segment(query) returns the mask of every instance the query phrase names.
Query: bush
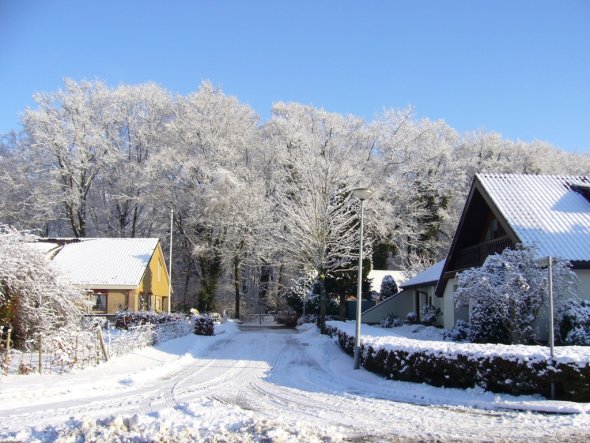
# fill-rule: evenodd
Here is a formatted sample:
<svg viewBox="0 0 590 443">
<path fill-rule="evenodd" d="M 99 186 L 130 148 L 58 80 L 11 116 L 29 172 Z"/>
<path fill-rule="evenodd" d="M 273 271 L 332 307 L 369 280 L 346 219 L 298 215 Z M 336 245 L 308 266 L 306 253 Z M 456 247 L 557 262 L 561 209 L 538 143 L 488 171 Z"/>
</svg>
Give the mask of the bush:
<svg viewBox="0 0 590 443">
<path fill-rule="evenodd" d="M 64 326 L 74 327 L 78 325 L 83 314 L 91 305 L 86 298 L 82 290 L 73 287 L 67 278 L 51 266 L 45 255 L 32 245 L 40 239 L 28 233 L 18 231 L 10 227 L 0 224 L 0 324 L 11 324 L 14 347 L 18 349 L 27 349 L 38 334 L 47 335 Z"/>
<path fill-rule="evenodd" d="M 415 324 L 418 322 L 417 318 L 418 320 L 417 314 L 414 312 L 408 312 L 408 314 L 406 316 L 406 322 L 410 324 Z"/>
<path fill-rule="evenodd" d="M 381 321 L 380 326 L 380 327 L 385 328 L 389 328 L 401 326 L 403 325 L 403 322 L 396 316 L 392 314 L 389 314 L 385 319 Z"/>
<path fill-rule="evenodd" d="M 381 284 L 380 293 L 382 299 L 384 300 L 391 297 L 399 292 L 398 287 L 392 275 L 385 275 L 382 280 Z"/>
<path fill-rule="evenodd" d="M 209 336 L 214 336 L 214 321 L 211 317 L 205 316 L 200 316 L 195 319 L 194 332 L 196 335 Z"/>
<path fill-rule="evenodd" d="M 120 311 L 115 314 L 115 327 L 119 329 L 129 330 L 132 327 L 145 324 L 160 325 L 170 323 L 181 322 L 186 320 L 186 315 L 179 313 L 161 313 L 150 311 L 128 312 L 130 311 Z"/>
<path fill-rule="evenodd" d="M 297 324 L 300 325 L 307 323 L 311 323 L 313 324 L 317 323 L 317 315 L 313 314 L 307 314 L 304 316 L 299 317 Z"/>
<path fill-rule="evenodd" d="M 590 301 L 586 300 L 579 301 L 577 300 L 568 300 L 560 304 L 557 311 L 557 339 L 561 342 L 568 345 L 582 345 L 586 346 L 590 345 Z"/>
<path fill-rule="evenodd" d="M 444 340 L 449 341 L 467 341 L 470 333 L 470 324 L 462 320 L 457 320 L 454 328 L 449 330 L 443 330 L 443 336 Z"/>
<path fill-rule="evenodd" d="M 298 322 L 298 316 L 296 312 L 286 312 L 280 311 L 282 312 L 278 312 L 275 316 L 275 322 L 281 324 L 285 325 L 287 327 L 293 327 L 297 326 Z"/>
<path fill-rule="evenodd" d="M 501 254 L 492 255 L 487 257 L 482 267 L 469 269 L 458 274 L 458 289 L 454 296 L 457 306 L 470 304 L 470 341 L 480 343 L 527 344 L 535 339 L 532 325 L 544 303 L 544 298 L 547 291 L 547 270 L 539 267 L 535 250 L 529 247 L 519 246 L 516 250 L 507 249 Z M 569 263 L 560 259 L 553 259 L 553 290 L 557 299 L 572 295 L 577 276 L 569 269 Z"/>
<path fill-rule="evenodd" d="M 414 346 L 397 345 L 389 349 L 373 347 L 361 344 L 361 365 L 368 370 L 378 373 L 390 379 L 420 383 L 426 383 L 434 386 L 458 388 L 462 389 L 480 387 L 488 391 L 516 395 L 540 394 L 549 397 L 551 390 L 551 379 L 556 383 L 558 399 L 581 402 L 590 402 L 590 364 L 586 363 L 582 364 L 564 359 L 552 362 L 541 352 L 535 357 L 513 353 L 500 354 L 479 352 L 453 352 L 430 349 L 418 349 Z M 354 352 L 354 338 L 332 325 L 327 325 L 326 332 L 338 342 L 343 350 L 351 356 Z"/>
<path fill-rule="evenodd" d="M 424 306 L 420 312 L 420 323 L 427 326 L 431 326 L 435 324 L 438 316 L 441 315 L 441 310 L 432 306 Z"/>
</svg>

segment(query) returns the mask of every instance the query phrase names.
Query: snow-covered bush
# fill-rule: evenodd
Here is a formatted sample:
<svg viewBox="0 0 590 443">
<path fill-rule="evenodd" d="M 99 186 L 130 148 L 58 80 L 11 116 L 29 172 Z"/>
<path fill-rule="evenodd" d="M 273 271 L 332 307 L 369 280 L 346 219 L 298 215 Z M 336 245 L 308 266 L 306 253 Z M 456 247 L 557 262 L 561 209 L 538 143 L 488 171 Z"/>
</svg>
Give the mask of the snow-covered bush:
<svg viewBox="0 0 590 443">
<path fill-rule="evenodd" d="M 151 344 L 155 344 L 178 337 L 189 334 L 192 328 L 192 322 L 184 313 L 171 313 L 147 311 L 132 312 L 124 311 L 120 311 L 116 313 L 115 324 L 115 328 L 126 330 L 137 330 L 139 326 L 151 325 L 150 331 L 152 332 Z"/>
<path fill-rule="evenodd" d="M 364 340 L 361 346 L 361 365 L 368 370 L 392 379 L 417 383 L 425 383 L 435 386 L 469 389 L 477 387 L 493 392 L 508 393 L 515 395 L 541 394 L 549 397 L 551 390 L 551 381 L 555 382 L 557 399 L 584 402 L 590 401 L 590 364 L 587 358 L 582 357 L 574 358 L 568 357 L 551 360 L 547 346 L 511 346 L 480 344 L 444 344 L 440 347 L 434 346 L 422 341 L 401 338 L 392 342 L 377 340 Z M 352 356 L 354 352 L 354 336 L 336 324 L 329 324 L 326 331 L 344 351 Z"/>
<path fill-rule="evenodd" d="M 392 314 L 389 314 L 385 319 L 380 322 L 380 327 L 385 328 L 391 328 L 401 326 L 403 325 L 403 322 L 396 316 Z"/>
<path fill-rule="evenodd" d="M 470 332 L 470 324 L 462 320 L 457 320 L 454 328 L 443 331 L 443 336 L 444 340 L 449 341 L 465 341 L 468 339 Z"/>
<path fill-rule="evenodd" d="M 406 322 L 410 324 L 416 324 L 418 320 L 418 316 L 417 316 L 416 312 L 410 311 L 406 316 Z"/>
<path fill-rule="evenodd" d="M 469 304 L 471 309 L 470 318 L 471 327 L 469 338 L 472 342 L 484 343 L 525 344 L 533 341 L 534 333 L 532 325 L 544 303 L 544 299 L 547 289 L 547 270 L 540 267 L 534 249 L 522 246 L 514 250 L 506 249 L 503 253 L 489 256 L 481 268 L 473 268 L 458 274 L 458 289 L 455 294 L 455 302 L 459 305 Z M 569 263 L 559 259 L 553 259 L 553 291 L 556 299 L 572 294 L 576 276 L 569 268 Z"/>
<path fill-rule="evenodd" d="M 186 320 L 187 316 L 181 313 L 171 313 L 148 311 L 128 312 L 130 311 L 118 311 L 115 316 L 115 327 L 121 329 L 125 329 L 142 324 L 162 325 L 168 323 L 181 322 Z"/>
<path fill-rule="evenodd" d="M 205 316 L 200 316 L 195 319 L 194 328 L 194 333 L 197 335 L 211 336 L 214 335 L 214 322 L 212 318 Z"/>
<path fill-rule="evenodd" d="M 441 310 L 433 306 L 423 306 L 420 311 L 420 323 L 427 326 L 431 326 L 435 324 L 438 316 L 441 315 Z"/>
<path fill-rule="evenodd" d="M 380 293 L 382 299 L 384 300 L 398 293 L 398 287 L 392 275 L 385 275 L 382 280 L 381 284 Z"/>
<path fill-rule="evenodd" d="M 307 323 L 317 323 L 317 315 L 315 314 L 307 314 L 304 316 L 299 317 L 297 324 L 300 325 Z"/>
<path fill-rule="evenodd" d="M 74 288 L 57 270 L 53 269 L 43 253 L 32 245 L 38 238 L 28 233 L 21 233 L 11 227 L 0 225 L 0 323 L 12 324 L 13 330 L 12 335 L 15 345 L 22 348 L 30 347 L 35 336 L 48 334 L 53 330 L 70 325 L 77 326 L 84 312 L 89 308 L 90 304 L 79 289 Z"/>
<path fill-rule="evenodd" d="M 281 311 L 276 314 L 274 319 L 276 323 L 284 325 L 288 327 L 294 327 L 298 324 L 298 320 L 299 316 L 293 311 Z"/>
<path fill-rule="evenodd" d="M 590 301 L 586 300 L 575 300 L 572 299 L 561 302 L 557 310 L 557 336 L 558 340 L 565 344 L 572 345 L 582 345 L 586 346 L 590 345 Z"/>
</svg>

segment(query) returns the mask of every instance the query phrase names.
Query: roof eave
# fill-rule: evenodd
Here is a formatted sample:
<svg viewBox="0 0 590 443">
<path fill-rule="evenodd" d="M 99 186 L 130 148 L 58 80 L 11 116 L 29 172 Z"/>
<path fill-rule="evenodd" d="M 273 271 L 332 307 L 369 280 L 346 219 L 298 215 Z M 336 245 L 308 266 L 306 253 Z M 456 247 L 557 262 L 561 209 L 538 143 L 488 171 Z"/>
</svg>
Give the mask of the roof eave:
<svg viewBox="0 0 590 443">
<path fill-rule="evenodd" d="M 138 285 L 125 285 L 117 284 L 85 283 L 79 283 L 73 285 L 81 289 L 90 290 L 98 289 L 115 290 L 119 289 L 122 290 L 133 290 L 137 289 Z"/>
</svg>

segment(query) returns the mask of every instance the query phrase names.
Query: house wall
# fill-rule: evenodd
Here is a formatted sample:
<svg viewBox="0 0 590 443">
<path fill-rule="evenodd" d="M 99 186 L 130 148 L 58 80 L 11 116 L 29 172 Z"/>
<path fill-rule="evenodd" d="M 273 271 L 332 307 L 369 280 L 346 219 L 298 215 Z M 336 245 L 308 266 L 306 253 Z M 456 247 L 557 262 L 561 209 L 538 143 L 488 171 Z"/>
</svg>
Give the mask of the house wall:
<svg viewBox="0 0 590 443">
<path fill-rule="evenodd" d="M 590 300 L 590 270 L 581 269 L 575 271 L 579 279 L 578 288 L 579 294 L 583 299 Z"/>
<path fill-rule="evenodd" d="M 127 295 L 128 291 L 123 291 L 109 290 L 107 298 L 107 313 L 114 313 L 120 310 L 127 309 Z"/>
<path fill-rule="evenodd" d="M 452 329 L 458 320 L 469 321 L 469 307 L 467 306 L 456 307 L 454 300 L 454 293 L 456 289 L 457 281 L 456 277 L 448 280 L 444 291 L 442 304 L 443 306 L 443 327 L 446 329 Z"/>
<path fill-rule="evenodd" d="M 441 315 L 437 317 L 436 325 L 442 327 L 444 326 L 444 310 L 443 299 L 435 295 L 435 286 L 428 287 L 428 294 L 434 307 L 440 309 Z"/>
<path fill-rule="evenodd" d="M 168 276 L 167 269 L 162 250 L 159 243 L 151 259 L 140 284 L 137 289 L 134 304 L 135 310 L 138 310 L 139 306 L 138 298 L 140 293 L 150 293 L 154 294 L 151 298 L 152 309 L 156 311 L 167 311 L 167 303 L 163 303 L 163 299 L 168 296 Z"/>
<path fill-rule="evenodd" d="M 391 314 L 402 320 L 406 320 L 408 312 L 416 312 L 416 301 L 417 291 L 420 291 L 419 298 L 419 310 L 428 305 L 429 299 L 434 307 L 443 311 L 442 299 L 434 295 L 435 286 L 424 286 L 407 289 L 386 300 L 372 308 L 362 313 L 362 323 L 375 324 L 379 323 Z M 443 326 L 443 317 L 442 315 L 437 318 L 437 326 Z"/>
<path fill-rule="evenodd" d="M 442 302 L 443 308 L 443 327 L 449 329 L 453 328 L 458 319 L 469 321 L 469 309 L 465 307 L 461 308 L 454 307 L 453 295 L 457 279 L 453 278 L 448 281 L 445 290 Z M 537 339 L 543 342 L 549 340 L 549 301 L 547 296 L 545 300 L 545 306 L 541 308 L 535 321 L 533 327 Z M 575 270 L 579 280 L 578 285 L 578 294 L 582 299 L 590 300 L 590 270 Z"/>
<path fill-rule="evenodd" d="M 138 291 L 134 290 L 130 290 L 132 291 L 129 291 L 129 305 L 128 307 L 129 311 L 136 312 L 139 310 Z"/>
<path fill-rule="evenodd" d="M 369 324 L 377 324 L 384 320 L 388 315 L 392 314 L 403 320 L 406 318 L 407 313 L 414 310 L 414 290 L 409 291 L 403 291 L 389 298 L 377 305 L 362 313 L 361 322 Z"/>
</svg>

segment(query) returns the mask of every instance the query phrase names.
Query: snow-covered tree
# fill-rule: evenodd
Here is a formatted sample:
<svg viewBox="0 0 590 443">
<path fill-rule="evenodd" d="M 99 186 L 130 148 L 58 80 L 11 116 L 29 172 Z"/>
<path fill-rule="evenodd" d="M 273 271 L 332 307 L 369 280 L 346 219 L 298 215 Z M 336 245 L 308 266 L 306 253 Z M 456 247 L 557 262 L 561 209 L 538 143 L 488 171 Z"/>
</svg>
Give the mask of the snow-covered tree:
<svg viewBox="0 0 590 443">
<path fill-rule="evenodd" d="M 44 177 L 44 186 L 37 190 L 36 204 L 42 209 L 57 203 L 61 208 L 74 236 L 84 238 L 87 234 L 89 220 L 94 210 L 92 192 L 98 176 L 115 162 L 116 155 L 106 136 L 106 130 L 110 117 L 110 103 L 108 89 L 102 82 L 77 82 L 66 78 L 66 89 L 53 93 L 37 93 L 34 97 L 38 107 L 26 111 L 23 119 L 33 154 L 32 158 L 38 164 L 38 173 Z"/>
<path fill-rule="evenodd" d="M 392 275 L 385 275 L 382 280 L 381 284 L 380 293 L 381 299 L 386 299 L 398 293 L 398 287 Z"/>
<path fill-rule="evenodd" d="M 52 267 L 40 249 L 36 249 L 32 244 L 37 238 L 29 234 L 20 232 L 3 224 L 0 228 L 0 297 L 0 323 L 12 325 L 14 339 L 18 346 L 25 347 L 39 334 L 45 334 L 64 326 L 78 326 L 82 316 L 91 305 L 80 290 L 73 287 Z"/>
<path fill-rule="evenodd" d="M 158 220 L 162 218 L 156 209 L 158 205 L 151 201 L 148 194 L 153 191 L 147 165 L 155 154 L 162 150 L 167 141 L 165 128 L 172 118 L 174 100 L 167 92 L 155 84 L 148 83 L 135 86 L 122 85 L 115 89 L 108 91 L 110 110 L 109 122 L 105 127 L 105 135 L 113 151 L 113 161 L 96 180 L 96 206 L 103 209 L 97 209 L 97 224 L 103 232 L 108 232 L 109 236 L 124 237 L 132 237 L 149 234 Z"/>
<path fill-rule="evenodd" d="M 547 270 L 540 267 L 534 248 L 522 246 L 516 249 L 507 249 L 501 254 L 492 255 L 487 258 L 482 267 L 469 269 L 458 274 L 458 288 L 455 294 L 456 305 L 470 305 L 470 337 L 471 342 L 487 342 L 511 344 L 526 344 L 534 338 L 533 323 L 545 302 L 547 291 Z M 569 267 L 569 263 L 560 259 L 553 259 L 553 292 L 556 300 L 574 295 L 576 276 Z"/>
<path fill-rule="evenodd" d="M 199 310 L 206 311 L 215 309 L 215 298 L 228 256 L 228 245 L 233 258 L 244 255 L 243 246 L 253 247 L 256 243 L 249 239 L 240 248 L 240 236 L 254 229 L 255 218 L 247 218 L 248 211 L 261 205 L 249 199 L 261 188 L 253 182 L 247 193 L 248 181 L 257 175 L 248 167 L 258 145 L 257 130 L 258 117 L 252 109 L 204 81 L 198 91 L 185 98 L 178 98 L 173 119 L 167 126 L 167 146 L 151 159 L 149 173 L 155 186 L 153 192 L 154 204 L 160 202 L 173 207 L 175 211 L 174 220 L 175 229 L 182 244 L 186 287 L 197 275 L 197 294 L 187 294 L 188 301 L 193 304 L 198 301 Z M 258 209 L 249 215 L 259 214 Z"/>
<path fill-rule="evenodd" d="M 275 141 L 275 146 L 279 153 L 277 175 L 272 192 L 283 227 L 276 232 L 276 238 L 293 264 L 303 270 L 310 269 L 317 271 L 321 296 L 319 324 L 323 331 L 325 319 L 326 297 L 325 281 L 329 274 L 341 269 L 353 269 L 356 265 L 354 259 L 358 253 L 358 201 L 351 195 L 351 190 L 372 180 L 370 165 L 373 158 L 366 151 L 366 139 L 362 129 L 362 121 L 352 118 L 346 118 L 307 106 L 276 104 L 273 110 L 273 118 L 268 127 Z"/>
</svg>

